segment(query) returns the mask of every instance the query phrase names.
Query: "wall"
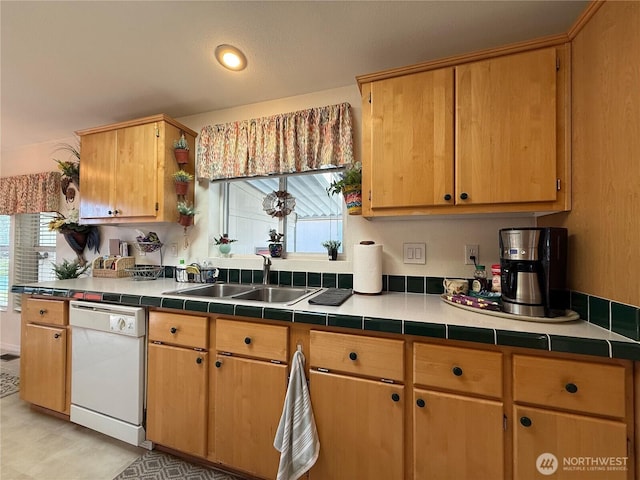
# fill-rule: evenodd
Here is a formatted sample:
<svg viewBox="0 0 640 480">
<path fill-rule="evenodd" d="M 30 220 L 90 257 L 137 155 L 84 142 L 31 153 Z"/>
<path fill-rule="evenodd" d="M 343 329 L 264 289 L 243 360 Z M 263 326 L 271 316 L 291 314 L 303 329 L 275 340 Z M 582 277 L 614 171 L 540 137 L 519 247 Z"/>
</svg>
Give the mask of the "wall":
<svg viewBox="0 0 640 480">
<path fill-rule="evenodd" d="M 570 234 L 569 273 L 570 289 L 636 306 L 640 305 L 640 284 L 634 274 L 640 270 L 640 251 L 638 247 L 640 236 L 640 72 L 639 62 L 640 41 L 640 2 L 605 2 L 572 41 L 572 212 L 541 218 L 539 225 L 567 227 Z"/>
</svg>

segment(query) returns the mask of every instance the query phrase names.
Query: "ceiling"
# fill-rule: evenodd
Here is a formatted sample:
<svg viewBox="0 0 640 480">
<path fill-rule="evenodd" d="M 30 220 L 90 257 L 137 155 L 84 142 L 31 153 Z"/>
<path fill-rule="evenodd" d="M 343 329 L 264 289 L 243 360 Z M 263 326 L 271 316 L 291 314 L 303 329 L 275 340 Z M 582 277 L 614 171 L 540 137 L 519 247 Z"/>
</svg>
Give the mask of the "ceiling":
<svg viewBox="0 0 640 480">
<path fill-rule="evenodd" d="M 3 152 L 27 145 L 69 138 L 75 130 L 161 113 L 178 117 L 356 84 L 354 76 L 568 31 L 589 2 L 585 1 L 150 1 L 0 1 L 1 62 L 0 139 Z M 241 48 L 248 58 L 248 68 L 241 72 L 228 72 L 215 62 L 213 53 L 216 46 L 227 42 Z"/>
</svg>

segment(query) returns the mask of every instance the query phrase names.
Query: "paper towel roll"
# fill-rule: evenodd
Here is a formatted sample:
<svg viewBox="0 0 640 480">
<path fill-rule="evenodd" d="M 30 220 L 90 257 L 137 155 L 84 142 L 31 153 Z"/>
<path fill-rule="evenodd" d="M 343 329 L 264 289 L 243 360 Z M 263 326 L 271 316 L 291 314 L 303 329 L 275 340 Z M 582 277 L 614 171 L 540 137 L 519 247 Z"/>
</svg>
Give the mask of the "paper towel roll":
<svg viewBox="0 0 640 480">
<path fill-rule="evenodd" d="M 383 246 L 372 242 L 362 242 L 359 244 L 354 245 L 353 264 L 353 289 L 355 293 L 366 294 L 377 294 L 382 292 L 382 260 Z"/>
</svg>

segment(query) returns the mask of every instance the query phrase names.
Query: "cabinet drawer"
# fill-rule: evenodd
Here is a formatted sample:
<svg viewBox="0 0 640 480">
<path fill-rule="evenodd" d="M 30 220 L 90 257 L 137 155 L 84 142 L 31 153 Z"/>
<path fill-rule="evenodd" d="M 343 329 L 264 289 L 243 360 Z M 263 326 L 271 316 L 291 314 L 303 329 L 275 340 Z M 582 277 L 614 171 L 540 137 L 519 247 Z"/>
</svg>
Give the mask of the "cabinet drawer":
<svg viewBox="0 0 640 480">
<path fill-rule="evenodd" d="M 513 370 L 514 400 L 548 407 L 562 408 L 581 412 L 604 415 L 621 418 L 625 417 L 625 368 L 618 365 L 608 365 L 569 360 L 551 359 L 520 355 L 513 355 Z"/>
<path fill-rule="evenodd" d="M 268 360 L 275 360 L 287 363 L 288 327 L 220 319 L 216 323 L 216 351 L 225 352 Z"/>
<path fill-rule="evenodd" d="M 404 378 L 404 341 L 344 334 L 310 331 L 310 361 L 312 367 L 319 367 L 337 371 L 403 382 Z"/>
<path fill-rule="evenodd" d="M 501 398 L 503 394 L 503 383 L 502 354 L 498 352 L 492 352 L 463 348 L 415 343 L 414 348 L 414 354 L 413 363 L 415 384 L 430 387 L 435 387 L 465 393 L 477 394 L 497 398 Z"/>
<path fill-rule="evenodd" d="M 27 322 L 64 326 L 68 325 L 68 302 L 59 300 L 46 300 L 27 297 L 23 297 L 22 307 L 23 311 L 22 313 Z"/>
<path fill-rule="evenodd" d="M 187 315 L 162 312 L 150 312 L 149 317 L 149 340 L 186 347 L 208 349 L 208 330 L 209 321 L 207 317 L 202 317 Z"/>
</svg>

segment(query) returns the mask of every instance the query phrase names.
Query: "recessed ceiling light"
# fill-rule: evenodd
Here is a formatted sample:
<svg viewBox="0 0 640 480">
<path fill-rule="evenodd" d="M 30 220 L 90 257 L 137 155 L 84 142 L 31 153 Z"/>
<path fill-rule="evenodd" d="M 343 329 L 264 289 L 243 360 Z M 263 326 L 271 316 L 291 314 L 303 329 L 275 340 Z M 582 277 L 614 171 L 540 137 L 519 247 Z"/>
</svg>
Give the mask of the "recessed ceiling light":
<svg viewBox="0 0 640 480">
<path fill-rule="evenodd" d="M 246 68 L 247 62 L 245 55 L 237 48 L 230 45 L 224 44 L 216 47 L 215 55 L 219 63 L 226 68 L 235 71 L 239 71 Z"/>
</svg>

